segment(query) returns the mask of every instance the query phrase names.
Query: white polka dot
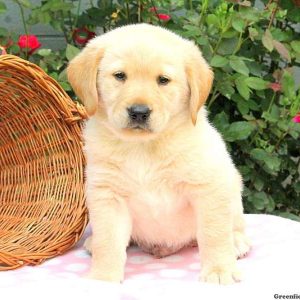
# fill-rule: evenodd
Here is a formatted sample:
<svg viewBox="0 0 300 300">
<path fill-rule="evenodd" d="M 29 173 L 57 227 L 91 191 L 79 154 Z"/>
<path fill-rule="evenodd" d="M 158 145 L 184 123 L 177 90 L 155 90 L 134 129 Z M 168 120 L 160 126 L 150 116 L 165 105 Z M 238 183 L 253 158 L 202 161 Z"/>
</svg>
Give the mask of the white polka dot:
<svg viewBox="0 0 300 300">
<path fill-rule="evenodd" d="M 67 265 L 64 269 L 68 271 L 78 272 L 86 270 L 88 267 L 88 265 L 83 263 L 74 263 Z"/>
<path fill-rule="evenodd" d="M 182 278 L 186 276 L 187 275 L 187 271 L 179 269 L 164 269 L 166 270 L 162 270 L 159 272 L 160 276 L 161 276 L 165 278 Z"/>
<path fill-rule="evenodd" d="M 137 256 L 133 256 L 129 257 L 128 261 L 133 264 L 143 264 L 149 262 L 151 259 L 151 257 L 144 255 L 135 255 Z"/>
<path fill-rule="evenodd" d="M 172 256 L 168 256 L 161 259 L 163 262 L 179 262 L 183 260 L 183 257 L 179 255 L 170 255 Z"/>
<path fill-rule="evenodd" d="M 153 263 L 145 265 L 145 268 L 148 269 L 152 270 L 159 269 L 163 269 L 167 268 L 167 264 L 163 263 Z"/>
<path fill-rule="evenodd" d="M 74 252 L 74 256 L 78 258 L 91 258 L 91 254 L 88 252 L 84 250 L 80 250 L 82 251 L 78 251 Z"/>
<path fill-rule="evenodd" d="M 200 268 L 200 263 L 193 263 L 188 265 L 189 269 L 194 270 L 200 270 L 201 266 Z"/>
</svg>

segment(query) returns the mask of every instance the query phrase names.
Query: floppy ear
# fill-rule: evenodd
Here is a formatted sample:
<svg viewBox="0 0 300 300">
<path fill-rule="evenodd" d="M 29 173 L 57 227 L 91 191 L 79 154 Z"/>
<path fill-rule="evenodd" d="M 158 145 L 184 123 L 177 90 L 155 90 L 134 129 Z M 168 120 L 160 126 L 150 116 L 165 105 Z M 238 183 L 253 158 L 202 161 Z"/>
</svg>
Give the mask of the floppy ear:
<svg viewBox="0 0 300 300">
<path fill-rule="evenodd" d="M 189 48 L 187 52 L 186 71 L 188 82 L 190 90 L 190 108 L 191 118 L 194 125 L 196 124 L 197 120 L 197 115 L 201 107 L 206 101 L 209 95 L 212 86 L 213 80 L 213 73 L 209 66 L 203 57 L 198 47 L 194 44 L 190 43 Z"/>
<path fill-rule="evenodd" d="M 67 72 L 68 79 L 76 94 L 82 101 L 85 106 L 88 115 L 92 115 L 96 112 L 98 105 L 99 100 L 98 98 L 97 85 L 96 87 L 97 74 L 100 61 L 103 56 L 104 52 L 104 47 L 101 43 L 99 38 L 95 38 L 90 42 L 87 45 L 68 65 Z"/>
</svg>

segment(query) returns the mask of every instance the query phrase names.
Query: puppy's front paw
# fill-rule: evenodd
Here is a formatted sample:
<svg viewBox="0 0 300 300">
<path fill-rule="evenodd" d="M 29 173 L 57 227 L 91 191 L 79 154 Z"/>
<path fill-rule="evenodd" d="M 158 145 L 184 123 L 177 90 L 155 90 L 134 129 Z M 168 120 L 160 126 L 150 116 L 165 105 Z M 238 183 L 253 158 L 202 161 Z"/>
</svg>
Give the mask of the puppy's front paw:
<svg viewBox="0 0 300 300">
<path fill-rule="evenodd" d="M 91 271 L 84 277 L 87 279 L 99 280 L 104 281 L 112 282 L 116 283 L 120 283 L 123 281 L 124 277 L 124 275 L 120 272 L 105 272 L 95 271 Z"/>
<path fill-rule="evenodd" d="M 240 272 L 235 265 L 231 266 L 221 266 L 215 265 L 217 266 L 208 267 L 204 267 L 200 275 L 200 280 L 208 283 L 221 284 L 226 285 L 241 281 L 242 276 Z"/>
<path fill-rule="evenodd" d="M 234 242 L 236 257 L 238 258 L 242 258 L 246 256 L 249 252 L 251 248 L 251 243 L 249 239 L 242 233 L 237 231 L 235 232 L 234 233 Z"/>
</svg>

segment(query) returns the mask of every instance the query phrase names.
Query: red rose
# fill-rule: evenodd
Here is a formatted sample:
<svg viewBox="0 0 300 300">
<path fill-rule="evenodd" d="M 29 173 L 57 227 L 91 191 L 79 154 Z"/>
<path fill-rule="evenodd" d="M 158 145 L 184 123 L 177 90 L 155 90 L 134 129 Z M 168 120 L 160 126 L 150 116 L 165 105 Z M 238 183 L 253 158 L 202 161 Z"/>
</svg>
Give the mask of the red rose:
<svg viewBox="0 0 300 300">
<path fill-rule="evenodd" d="M 282 90 L 281 89 L 281 84 L 276 82 L 275 83 L 271 83 L 269 84 L 269 88 L 270 88 L 275 92 Z"/>
<path fill-rule="evenodd" d="M 157 15 L 160 20 L 165 21 L 169 21 L 171 18 L 169 15 L 165 14 L 159 14 Z"/>
<path fill-rule="evenodd" d="M 78 28 L 73 31 L 73 39 L 75 43 L 79 45 L 84 46 L 88 41 L 96 36 L 95 32 L 90 31 L 86 28 Z"/>
<path fill-rule="evenodd" d="M 158 19 L 159 18 L 161 21 L 165 21 L 166 22 L 170 20 L 171 18 L 170 16 L 166 14 L 158 13 L 158 8 L 154 6 L 149 8 L 149 12 L 154 13 Z"/>
<path fill-rule="evenodd" d="M 19 37 L 18 44 L 21 49 L 29 48 L 29 54 L 32 54 L 36 49 L 40 48 L 41 45 L 38 39 L 35 35 L 22 35 Z"/>
<path fill-rule="evenodd" d="M 292 119 L 294 121 L 292 122 L 299 123 L 300 123 L 300 114 L 296 116 Z"/>
</svg>

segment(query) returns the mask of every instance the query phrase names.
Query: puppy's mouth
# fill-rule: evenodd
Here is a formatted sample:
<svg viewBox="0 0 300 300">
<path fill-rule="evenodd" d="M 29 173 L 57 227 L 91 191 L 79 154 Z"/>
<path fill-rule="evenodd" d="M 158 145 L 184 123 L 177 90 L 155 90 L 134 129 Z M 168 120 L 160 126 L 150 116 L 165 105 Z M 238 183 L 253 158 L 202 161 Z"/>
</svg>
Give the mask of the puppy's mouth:
<svg viewBox="0 0 300 300">
<path fill-rule="evenodd" d="M 125 129 L 134 131 L 139 132 L 150 132 L 152 131 L 148 123 L 142 124 L 130 122 L 126 127 Z"/>
</svg>

